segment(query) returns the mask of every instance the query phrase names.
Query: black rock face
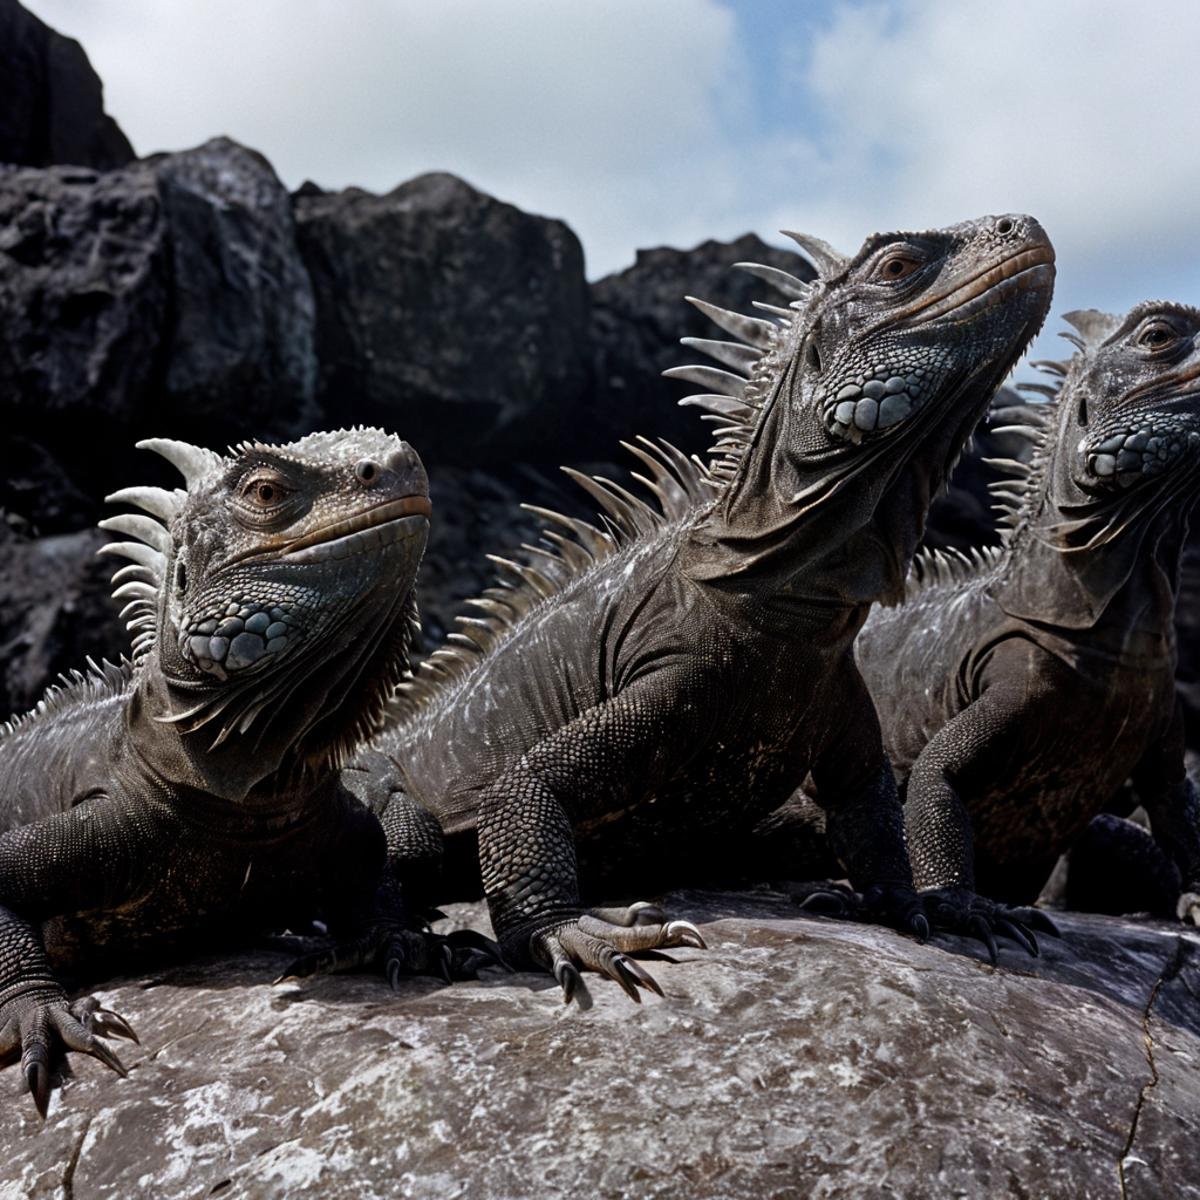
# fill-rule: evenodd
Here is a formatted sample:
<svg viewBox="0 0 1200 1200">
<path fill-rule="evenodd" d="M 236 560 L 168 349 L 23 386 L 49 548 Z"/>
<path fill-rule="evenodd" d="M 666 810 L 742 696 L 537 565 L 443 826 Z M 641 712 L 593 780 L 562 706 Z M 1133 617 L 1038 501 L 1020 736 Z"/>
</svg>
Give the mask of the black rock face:
<svg viewBox="0 0 1200 1200">
<path fill-rule="evenodd" d="M 321 423 L 315 404 L 314 306 L 309 281 L 296 249 L 288 195 L 262 156 L 219 138 L 191 151 L 160 156 L 104 173 L 68 167 L 0 169 L 0 460 L 9 466 L 3 502 L 45 531 L 71 528 L 70 518 L 95 519 L 99 497 L 136 473 L 132 444 L 139 436 L 178 436 L 215 446 L 249 437 L 291 437 Z M 92 506 L 58 503 L 43 488 L 45 459 L 59 463 L 65 488 L 93 498 Z"/>
<path fill-rule="evenodd" d="M 401 431 L 431 464 L 470 465 L 555 460 L 583 449 L 578 418 L 587 412 L 590 380 L 587 334 L 589 300 L 579 242 L 563 223 L 526 214 L 479 192 L 452 175 L 432 174 L 418 177 L 382 196 L 355 189 L 326 194 L 308 186 L 294 196 L 299 244 L 315 289 L 318 316 L 319 400 L 333 423 L 373 422 Z"/>
<path fill-rule="evenodd" d="M 131 162 L 135 154 L 115 121 L 104 112 L 101 82 L 79 43 L 52 30 L 15 0 L 0 0 L 0 162 L 38 167 L 66 163 L 104 170 Z"/>
</svg>

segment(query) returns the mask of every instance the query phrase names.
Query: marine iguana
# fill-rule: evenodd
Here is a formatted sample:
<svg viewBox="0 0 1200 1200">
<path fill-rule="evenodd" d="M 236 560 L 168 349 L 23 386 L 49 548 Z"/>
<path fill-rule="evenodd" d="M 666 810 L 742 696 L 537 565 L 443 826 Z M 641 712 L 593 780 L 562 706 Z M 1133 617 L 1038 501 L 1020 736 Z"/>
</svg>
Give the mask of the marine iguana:
<svg viewBox="0 0 1200 1200">
<path fill-rule="evenodd" d="M 1047 393 L 1048 403 L 1027 405 L 1022 430 L 1033 442 L 1030 462 L 998 461 L 1013 477 L 993 486 L 1005 507 L 1003 544 L 958 562 L 943 554 L 922 557 L 903 605 L 872 612 L 856 644 L 856 660 L 879 710 L 886 749 L 906 789 L 906 826 L 916 885 L 943 904 L 952 924 L 975 924 L 986 940 L 991 903 L 975 893 L 1018 904 L 1034 901 L 1059 855 L 1130 776 L 1160 845 L 1179 868 L 1184 884 L 1178 914 L 1200 916 L 1200 801 L 1184 770 L 1183 719 L 1175 691 L 1174 609 L 1190 509 L 1200 492 L 1200 309 L 1151 301 L 1117 317 L 1090 310 L 1067 315 L 1077 352 L 1069 363 L 1043 363 L 1058 385 L 1026 385 Z"/>
<path fill-rule="evenodd" d="M 30 1092 L 44 1116 L 52 1081 L 70 1049 L 88 1053 L 123 1075 L 124 1067 L 99 1036 L 134 1036 L 126 1022 L 88 998 L 71 1002 L 54 974 L 59 969 L 112 971 L 151 945 L 272 930 L 319 915 L 368 941 L 384 971 L 421 970 L 470 951 L 428 935 L 386 882 L 377 895 L 386 842 L 378 823 L 339 783 L 337 769 L 351 749 L 376 727 L 387 696 L 406 669 L 416 614 L 414 580 L 426 540 L 430 510 L 424 467 L 409 445 L 376 429 L 312 434 L 289 445 L 244 444 L 225 456 L 168 439 L 138 443 L 166 457 L 185 477 L 186 489 L 128 488 L 108 498 L 145 511 L 108 518 L 101 526 L 132 538 L 102 548 L 132 561 L 112 577 L 133 638 L 132 659 L 74 674 L 0 734 L 0 1061 L 20 1060 Z"/>
<path fill-rule="evenodd" d="M 904 852 L 901 811 L 871 705 L 850 650 L 871 602 L 900 591 L 930 503 L 996 387 L 1046 317 L 1054 278 L 1053 251 L 1040 225 L 1026 216 L 1002 216 L 923 233 L 875 235 L 850 259 L 816 239 L 792 234 L 820 272 L 811 284 L 764 265 L 750 267 L 791 299 L 762 320 L 692 301 L 738 342 L 695 341 L 723 367 L 693 366 L 671 372 L 707 390 L 691 398 L 721 430 L 709 467 L 660 442 L 630 444 L 656 502 L 647 504 L 616 483 L 572 473 L 603 509 L 599 526 L 545 511 L 545 543 L 521 563 L 497 560 L 506 576 L 404 689 L 397 717 L 348 779 L 431 809 L 450 837 L 477 835 L 482 879 L 497 937 L 510 960 L 554 972 L 568 1001 L 582 987 L 579 966 L 607 973 L 633 997 L 658 984 L 628 955 L 701 940 L 694 928 L 641 903 L 624 910 L 588 911 L 581 902 L 576 866 L 684 855 L 690 839 L 721 837 L 775 807 L 811 772 L 821 780 L 833 843 L 871 911 L 919 934 L 929 931 Z M 403 872 L 404 846 L 388 845 L 396 869 Z"/>
</svg>

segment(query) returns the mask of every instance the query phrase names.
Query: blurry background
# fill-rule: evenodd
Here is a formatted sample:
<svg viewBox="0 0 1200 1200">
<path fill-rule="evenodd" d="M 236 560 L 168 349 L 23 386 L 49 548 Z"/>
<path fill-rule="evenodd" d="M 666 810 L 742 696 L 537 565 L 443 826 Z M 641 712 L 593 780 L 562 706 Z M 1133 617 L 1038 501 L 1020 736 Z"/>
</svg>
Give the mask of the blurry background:
<svg viewBox="0 0 1200 1200">
<path fill-rule="evenodd" d="M 140 436 L 180 437 L 213 447 L 363 421 L 407 436 L 429 466 L 436 517 L 421 582 L 429 640 L 442 636 L 461 600 L 489 579 L 485 551 L 503 552 L 534 533 L 515 507 L 523 500 L 586 512 L 577 490 L 559 483 L 558 463 L 619 472 L 617 441 L 644 432 L 701 452 L 705 431 L 660 371 L 684 360 L 677 338 L 714 332 L 680 297 L 690 292 L 732 308 L 775 297 L 729 265 L 750 258 L 805 272 L 777 229 L 802 228 L 851 251 L 873 230 L 932 227 L 990 211 L 1030 210 L 1044 222 L 1059 250 L 1057 313 L 1086 305 L 1120 310 L 1145 297 L 1200 298 L 1197 231 L 1200 4 L 1166 0 L 1152 8 L 1093 0 L 729 3 L 712 0 L 615 0 L 587 5 L 519 0 L 0 0 L 0 715 L 28 707 L 55 673 L 127 644 L 106 595 L 110 564 L 95 559 L 105 492 L 135 483 L 170 482 L 159 463 L 131 448 Z M 982 465 L 969 458 L 931 517 L 931 541 L 959 546 L 993 538 Z M 1033 354 L 1064 356 L 1054 318 Z M 1184 684 L 1200 689 L 1188 650 Z"/>
</svg>

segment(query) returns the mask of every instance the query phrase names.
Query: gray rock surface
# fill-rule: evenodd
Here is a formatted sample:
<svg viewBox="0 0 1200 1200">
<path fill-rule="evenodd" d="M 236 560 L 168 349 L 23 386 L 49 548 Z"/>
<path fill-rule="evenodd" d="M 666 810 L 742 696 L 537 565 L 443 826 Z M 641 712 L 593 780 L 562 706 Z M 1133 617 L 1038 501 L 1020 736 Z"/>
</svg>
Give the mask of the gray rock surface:
<svg viewBox="0 0 1200 1200">
<path fill-rule="evenodd" d="M 329 194 L 307 184 L 294 196 L 299 242 L 317 297 L 321 404 L 337 423 L 368 421 L 401 431 L 430 464 L 474 465 L 482 462 L 547 461 L 578 455 L 590 379 L 587 343 L 588 296 L 579 241 L 563 222 L 530 215 L 479 192 L 453 175 L 428 173 L 379 196 L 356 188 Z"/>
<path fill-rule="evenodd" d="M 0 1197 L 204 1197 L 668 1197 L 715 1198 L 1038 1197 L 1042 1200 L 1186 1198 L 1200 1195 L 1200 937 L 1160 924 L 1064 915 L 1065 942 L 1048 944 L 1040 961 L 1006 949 L 997 970 L 969 952 L 920 945 L 883 929 L 799 917 L 786 895 L 761 893 L 679 893 L 666 898 L 672 911 L 701 922 L 711 949 L 677 952 L 678 963 L 652 965 L 667 995 L 634 1007 L 614 983 L 593 981 L 591 1011 L 565 1008 L 547 979 L 490 972 L 478 983 L 406 982 L 396 996 L 365 976 L 268 987 L 289 956 L 272 950 L 201 961 L 103 985 L 97 994 L 136 1024 L 144 1045 L 121 1051 L 132 1072 L 125 1082 L 86 1059 L 42 1126 L 9 1070 L 10 1103 L 3 1131 Z M 476 906 L 452 906 L 452 920 L 479 922 Z"/>
<path fill-rule="evenodd" d="M 115 122 L 104 112 L 102 85 L 78 42 L 55 32 L 15 0 L 0 0 L 0 162 L 37 166 L 68 164 L 105 169 L 125 164 L 134 157 L 131 146 Z"/>
</svg>

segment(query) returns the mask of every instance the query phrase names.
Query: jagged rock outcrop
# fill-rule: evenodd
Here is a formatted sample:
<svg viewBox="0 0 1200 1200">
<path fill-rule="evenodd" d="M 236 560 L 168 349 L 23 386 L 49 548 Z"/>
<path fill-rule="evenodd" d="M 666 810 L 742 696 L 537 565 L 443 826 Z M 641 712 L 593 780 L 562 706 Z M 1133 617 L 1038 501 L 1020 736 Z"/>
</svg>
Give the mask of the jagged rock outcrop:
<svg viewBox="0 0 1200 1200">
<path fill-rule="evenodd" d="M 804 279 L 812 278 L 812 268 L 798 254 L 766 245 L 756 235 L 749 234 L 727 243 L 710 240 L 688 250 L 661 247 L 638 251 L 634 265 L 592 284 L 591 344 L 594 363 L 595 391 L 592 403 L 614 440 L 638 433 L 665 437 L 689 452 L 703 452 L 712 441 L 711 428 L 699 420 L 696 410 L 678 408 L 676 401 L 695 390 L 694 385 L 660 378 L 662 371 L 686 362 L 708 360 L 678 345 L 681 337 L 721 338 L 725 336 L 710 320 L 683 299 L 686 294 L 741 312 L 752 312 L 752 300 L 787 303 L 750 274 L 731 269 L 734 262 L 753 261 L 778 267 Z"/>
<path fill-rule="evenodd" d="M 256 436 L 291 436 L 320 424 L 313 398 L 315 371 L 313 294 L 295 246 L 289 197 L 263 157 L 226 139 L 215 139 L 196 149 L 149 159 L 105 173 L 70 167 L 0 169 L 0 440 L 19 438 L 36 446 L 26 455 L 9 441 L 0 454 L 16 473 L 8 478 L 6 501 L 18 504 L 23 490 L 34 503 L 20 514 L 35 520 L 47 510 L 20 464 L 27 458 L 35 474 L 48 455 L 60 464 L 68 487 L 95 499 L 134 476 L 132 441 L 151 432 L 214 444 Z"/>
<path fill-rule="evenodd" d="M 315 287 L 318 316 L 319 397 L 325 413 L 336 423 L 367 421 L 402 431 L 430 464 L 472 465 L 556 460 L 584 453 L 590 376 L 587 340 L 588 296 L 579 241 L 564 223 L 528 214 L 482 193 L 452 175 L 428 173 L 379 196 L 356 188 L 329 194 L 307 185 L 294 196 L 299 245 Z"/>
<path fill-rule="evenodd" d="M 0 0 L 0 162 L 34 166 L 69 164 L 103 170 L 125 164 L 134 158 L 132 147 L 113 119 L 104 112 L 102 84 L 79 43 L 48 27 L 15 0 Z"/>
<path fill-rule="evenodd" d="M 334 977 L 302 985 L 267 985 L 289 959 L 284 951 L 205 959 L 102 985 L 98 994 L 135 1024 L 144 1044 L 118 1047 L 131 1071 L 126 1081 L 86 1059 L 42 1126 L 28 1098 L 11 1096 L 0 1141 L 5 1163 L 0 1199 L 216 1196 L 529 1198 L 572 1195 L 800 1200 L 897 1196 L 1037 1196 L 1041 1200 L 1183 1200 L 1200 1196 L 1200 936 L 1163 924 L 1063 915 L 1064 942 L 1047 942 L 1041 960 L 1005 950 L 997 970 L 973 952 L 921 945 L 884 929 L 801 917 L 786 895 L 765 891 L 669 896 L 672 911 L 700 922 L 711 948 L 652 966 L 667 995 L 635 1007 L 613 982 L 591 980 L 592 1010 L 566 1007 L 549 977 L 490 973 L 473 985 L 407 980 L 396 995 L 369 977 Z M 475 906 L 452 906 L 454 921 L 480 920 Z"/>
</svg>

